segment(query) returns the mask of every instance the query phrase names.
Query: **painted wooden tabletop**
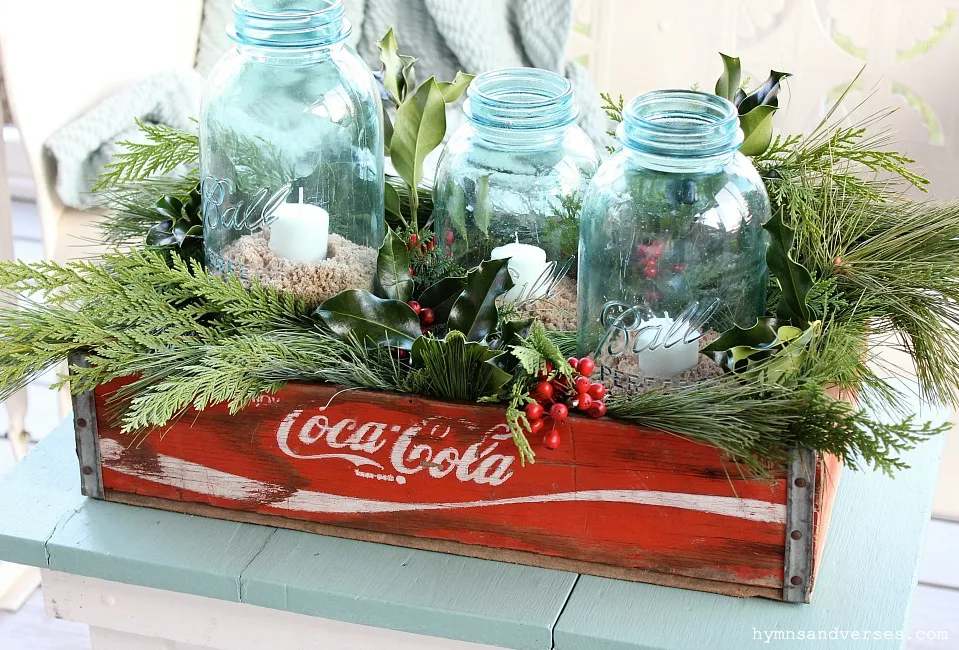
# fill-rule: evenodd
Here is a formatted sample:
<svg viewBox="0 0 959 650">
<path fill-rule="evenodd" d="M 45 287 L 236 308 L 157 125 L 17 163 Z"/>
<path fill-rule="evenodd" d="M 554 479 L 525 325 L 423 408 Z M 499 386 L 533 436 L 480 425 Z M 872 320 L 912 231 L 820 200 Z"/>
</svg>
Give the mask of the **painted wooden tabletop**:
<svg viewBox="0 0 959 650">
<path fill-rule="evenodd" d="M 393 629 L 513 648 L 619 650 L 739 649 L 764 644 L 765 633 L 809 631 L 888 631 L 891 637 L 905 629 L 942 440 L 926 442 L 907 456 L 911 467 L 893 480 L 872 472 L 844 472 L 813 605 L 792 605 L 756 599 L 747 600 L 335 538 L 96 501 L 81 496 L 71 423 L 65 421 L 0 483 L 0 559 L 71 573 Z M 901 648 L 901 640 L 881 638 L 854 644 L 857 649 Z M 774 640 L 773 644 L 806 647 L 852 647 L 835 640 L 830 646 Z M 942 421 L 944 412 L 927 412 L 923 419 Z"/>
</svg>

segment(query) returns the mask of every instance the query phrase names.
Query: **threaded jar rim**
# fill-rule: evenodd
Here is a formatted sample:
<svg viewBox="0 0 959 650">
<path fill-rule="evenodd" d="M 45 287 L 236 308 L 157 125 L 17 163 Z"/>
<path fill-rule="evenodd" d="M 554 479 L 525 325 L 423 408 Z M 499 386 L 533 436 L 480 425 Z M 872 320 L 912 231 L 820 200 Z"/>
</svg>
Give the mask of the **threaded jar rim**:
<svg viewBox="0 0 959 650">
<path fill-rule="evenodd" d="M 284 0 L 233 0 L 233 20 L 227 28 L 227 35 L 239 45 L 278 49 L 310 49 L 330 46 L 347 38 L 351 31 L 351 24 L 344 14 L 342 0 L 299 0 L 298 6 L 286 6 Z"/>
<path fill-rule="evenodd" d="M 475 126 L 497 129 L 522 130 L 551 129 L 565 127 L 574 123 L 578 116 L 571 84 L 565 77 L 556 73 L 536 68 L 517 67 L 497 70 L 479 74 L 469 86 L 463 109 L 468 120 Z"/>
<path fill-rule="evenodd" d="M 732 102 L 716 95 L 698 91 L 669 89 L 649 92 L 634 98 L 625 108 L 622 121 L 617 130 L 617 137 L 627 148 L 650 155 L 685 158 L 703 158 L 727 155 L 736 151 L 743 142 L 743 134 L 740 128 L 738 110 Z"/>
</svg>

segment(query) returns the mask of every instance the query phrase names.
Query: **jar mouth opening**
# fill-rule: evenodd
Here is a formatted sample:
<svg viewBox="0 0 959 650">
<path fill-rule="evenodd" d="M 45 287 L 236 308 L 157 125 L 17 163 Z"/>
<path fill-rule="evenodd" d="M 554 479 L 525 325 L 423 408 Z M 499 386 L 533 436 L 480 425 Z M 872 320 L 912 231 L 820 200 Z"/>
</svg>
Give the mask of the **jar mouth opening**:
<svg viewBox="0 0 959 650">
<path fill-rule="evenodd" d="M 622 143 L 632 149 L 654 154 L 684 157 L 706 157 L 727 154 L 737 150 L 743 141 L 743 134 L 740 128 L 738 110 L 731 102 L 714 94 L 687 90 L 658 90 L 638 96 L 629 103 L 623 113 L 623 121 L 616 134 Z"/>
<path fill-rule="evenodd" d="M 508 68 L 484 73 L 477 76 L 469 86 L 463 109 L 468 120 L 475 125 L 494 128 L 517 129 L 538 129 L 564 127 L 574 123 L 578 115 L 570 82 L 563 76 L 550 71 L 534 68 Z"/>
<path fill-rule="evenodd" d="M 233 0 L 233 21 L 227 28 L 227 35 L 239 45 L 251 46 L 281 50 L 308 50 L 332 45 L 346 39 L 351 31 L 351 25 L 344 15 L 342 0 Z"/>
</svg>

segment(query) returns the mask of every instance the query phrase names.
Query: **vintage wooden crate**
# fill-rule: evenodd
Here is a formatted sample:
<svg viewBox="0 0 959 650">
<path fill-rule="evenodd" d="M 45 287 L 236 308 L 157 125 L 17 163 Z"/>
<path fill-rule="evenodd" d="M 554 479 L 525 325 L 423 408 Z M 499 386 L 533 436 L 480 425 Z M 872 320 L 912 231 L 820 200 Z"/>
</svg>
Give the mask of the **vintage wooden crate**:
<svg viewBox="0 0 959 650">
<path fill-rule="evenodd" d="M 83 490 L 87 496 L 119 502 L 399 545 L 740 596 L 758 596 L 792 602 L 810 602 L 841 467 L 834 458 L 798 451 L 790 464 L 773 468 L 771 481 L 748 480 L 715 449 L 663 432 L 613 421 L 571 417 L 565 428 L 562 446 L 553 452 L 537 444 L 537 463 L 521 468 L 500 406 L 440 402 L 416 397 L 312 384 L 292 384 L 231 417 L 223 406 L 188 414 L 167 430 L 140 437 L 123 435 L 104 418 L 106 399 L 119 383 L 74 398 L 74 414 Z"/>
</svg>

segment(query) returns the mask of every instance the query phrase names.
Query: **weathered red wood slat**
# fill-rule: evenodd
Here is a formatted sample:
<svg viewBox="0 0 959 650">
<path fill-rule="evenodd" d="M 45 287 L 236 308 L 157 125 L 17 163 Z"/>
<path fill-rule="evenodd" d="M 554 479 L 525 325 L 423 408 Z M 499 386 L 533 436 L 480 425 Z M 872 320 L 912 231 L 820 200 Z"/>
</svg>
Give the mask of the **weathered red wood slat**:
<svg viewBox="0 0 959 650">
<path fill-rule="evenodd" d="M 770 481 L 749 480 L 714 448 L 662 432 L 614 421 L 572 417 L 564 427 L 562 447 L 552 451 L 537 444 L 537 463 L 521 468 L 500 406 L 446 403 L 416 397 L 311 384 L 293 384 L 230 417 L 225 405 L 187 414 L 167 430 L 135 438 L 122 434 L 105 419 L 107 396 L 121 384 L 112 384 L 94 392 L 94 413 L 77 413 L 79 438 L 93 420 L 102 485 L 96 497 L 353 537 L 734 594 L 783 598 L 791 583 L 784 578 L 789 480 L 787 467 L 774 468 Z M 815 481 L 814 552 L 820 556 L 839 469 L 838 463 L 820 458 L 809 483 Z M 808 598 L 813 576 L 807 576 L 799 587 Z"/>
</svg>

